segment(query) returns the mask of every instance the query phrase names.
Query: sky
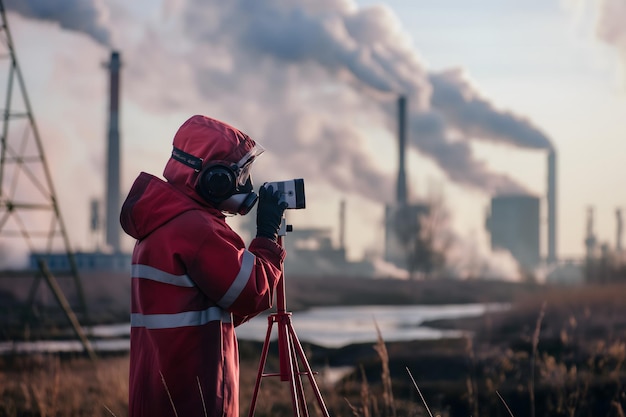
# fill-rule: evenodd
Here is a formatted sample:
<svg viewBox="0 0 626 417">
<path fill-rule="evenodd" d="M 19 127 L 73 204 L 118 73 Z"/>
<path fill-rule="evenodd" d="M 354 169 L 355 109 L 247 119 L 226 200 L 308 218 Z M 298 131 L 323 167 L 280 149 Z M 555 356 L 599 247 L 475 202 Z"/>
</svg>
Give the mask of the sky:
<svg viewBox="0 0 626 417">
<path fill-rule="evenodd" d="M 545 204 L 547 150 L 555 149 L 558 160 L 558 257 L 566 258 L 583 256 L 588 208 L 593 207 L 595 232 L 599 240 L 615 246 L 615 209 L 626 205 L 623 189 L 626 148 L 626 26 L 626 5 L 620 0 L 503 0 L 397 0 L 391 1 L 355 0 L 237 0 L 229 2 L 190 0 L 81 1 L 5 0 L 9 25 L 35 117 L 73 247 L 78 250 L 92 250 L 99 239 L 89 229 L 89 201 L 104 196 L 108 93 L 108 75 L 103 66 L 114 48 L 122 55 L 120 132 L 122 144 L 122 190 L 125 194 L 141 170 L 160 176 L 171 151 L 171 140 L 178 127 L 192 114 L 205 114 L 238 127 L 267 148 L 252 172 L 256 183 L 304 177 L 307 191 L 307 209 L 289 211 L 287 220 L 297 228 L 319 227 L 332 228 L 338 244 L 340 203 L 345 200 L 347 215 L 345 229 L 349 258 L 356 260 L 382 252 L 384 205 L 394 200 L 397 165 L 396 100 L 401 93 L 409 100 L 408 177 L 410 201 L 440 199 L 449 213 L 449 228 L 455 237 L 454 262 L 461 266 L 478 256 L 496 272 L 511 267 L 510 256 L 491 253 L 484 223 L 491 196 L 502 193 L 521 192 L 539 196 Z M 546 209 L 542 213 L 542 253 L 546 252 Z M 229 222 L 245 236 L 240 218 L 232 218 Z M 133 242 L 127 237 L 123 245 L 130 251 Z"/>
</svg>

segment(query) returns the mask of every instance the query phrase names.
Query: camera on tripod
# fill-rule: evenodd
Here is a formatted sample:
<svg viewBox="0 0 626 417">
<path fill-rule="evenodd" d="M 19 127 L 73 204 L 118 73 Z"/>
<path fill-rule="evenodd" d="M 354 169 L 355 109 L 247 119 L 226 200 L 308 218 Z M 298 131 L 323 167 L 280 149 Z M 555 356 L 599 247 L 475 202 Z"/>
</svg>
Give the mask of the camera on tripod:
<svg viewBox="0 0 626 417">
<path fill-rule="evenodd" d="M 281 265 L 281 277 L 276 289 L 276 312 L 268 315 L 268 328 L 263 346 L 255 385 L 250 405 L 248 417 L 254 417 L 255 408 L 262 378 L 272 376 L 280 376 L 281 381 L 289 383 L 294 416 L 309 416 L 308 407 L 302 381 L 302 376 L 307 376 L 317 401 L 318 409 L 323 417 L 330 417 L 315 378 L 303 348 L 296 334 L 291 321 L 291 312 L 286 311 L 285 283 L 283 265 Z M 281 198 L 288 204 L 287 209 L 305 209 L 304 179 L 292 179 L 290 180 L 263 183 L 262 187 L 268 188 L 270 186 L 282 194 Z M 280 373 L 264 373 L 268 355 L 272 329 L 275 323 L 278 329 L 278 356 L 280 367 Z M 292 231 L 291 226 L 286 224 L 284 212 L 276 243 L 283 247 L 283 237 L 288 231 Z"/>
<path fill-rule="evenodd" d="M 274 189 L 280 191 L 284 199 L 288 204 L 287 209 L 301 209 L 305 208 L 305 198 L 304 181 L 301 177 L 300 179 L 293 179 L 284 181 L 268 182 L 263 184 L 263 187 L 267 188 L 271 185 Z"/>
</svg>

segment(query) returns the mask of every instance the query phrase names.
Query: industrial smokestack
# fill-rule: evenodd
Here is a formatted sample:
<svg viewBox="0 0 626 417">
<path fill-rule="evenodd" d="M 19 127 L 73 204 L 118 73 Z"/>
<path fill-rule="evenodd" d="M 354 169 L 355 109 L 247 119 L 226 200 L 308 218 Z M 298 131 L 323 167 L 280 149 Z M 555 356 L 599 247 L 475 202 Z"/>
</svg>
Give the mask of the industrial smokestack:
<svg viewBox="0 0 626 417">
<path fill-rule="evenodd" d="M 594 232 L 594 225 L 593 221 L 594 211 L 592 207 L 589 207 L 587 214 L 586 239 L 585 237 L 586 256 L 588 261 L 595 257 L 596 243 L 597 243 Z"/>
<path fill-rule="evenodd" d="M 346 223 L 345 214 L 345 209 L 346 205 L 345 200 L 341 200 L 340 204 L 339 219 L 339 246 L 341 249 L 345 249 L 345 221 Z"/>
<path fill-rule="evenodd" d="M 554 149 L 550 149 L 548 155 L 547 191 L 548 219 L 548 250 L 547 259 L 548 263 L 554 263 L 557 259 L 557 244 L 556 240 L 557 226 L 557 219 L 556 214 L 557 206 L 556 197 L 557 199 L 556 170 L 556 153 Z"/>
<path fill-rule="evenodd" d="M 398 99 L 398 144 L 399 158 L 397 184 L 397 202 L 400 207 L 406 206 L 407 202 L 407 185 L 406 176 L 405 159 L 406 137 L 407 106 L 406 97 L 400 96 Z"/>
<path fill-rule="evenodd" d="M 121 66 L 120 55 L 118 51 L 112 51 L 110 63 L 104 65 L 109 71 L 110 75 L 109 92 L 109 111 L 108 140 L 106 190 L 106 244 L 115 252 L 120 252 L 121 248 L 120 243 L 120 229 L 119 222 L 120 200 L 120 149 L 119 126 L 119 101 L 120 79 L 119 75 Z"/>
<path fill-rule="evenodd" d="M 623 222 L 622 215 L 622 211 L 620 208 L 616 209 L 616 250 L 618 254 L 622 252 L 623 247 L 622 244 Z"/>
</svg>

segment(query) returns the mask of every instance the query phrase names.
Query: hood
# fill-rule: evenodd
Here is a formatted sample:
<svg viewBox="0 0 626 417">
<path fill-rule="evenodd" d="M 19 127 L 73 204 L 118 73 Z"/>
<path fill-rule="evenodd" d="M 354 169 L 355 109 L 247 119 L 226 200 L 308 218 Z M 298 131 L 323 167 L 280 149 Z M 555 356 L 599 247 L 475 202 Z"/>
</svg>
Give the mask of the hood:
<svg viewBox="0 0 626 417">
<path fill-rule="evenodd" d="M 219 161 L 234 163 L 238 163 L 243 157 L 254 149 L 256 144 L 248 135 L 225 123 L 202 115 L 195 115 L 188 119 L 178 130 L 173 139 L 173 147 L 202 160 L 202 168 L 211 163 Z M 171 157 L 165 167 L 163 174 L 169 183 L 187 195 L 197 200 L 202 200 L 196 191 L 196 186 L 200 169 L 195 169 Z"/>
<path fill-rule="evenodd" d="M 187 211 L 199 209 L 210 212 L 219 217 L 224 217 L 220 211 L 212 208 L 203 207 L 176 188 L 151 174 L 141 172 L 131 188 L 127 197 L 122 206 L 120 217 L 121 226 L 126 233 L 136 239 L 142 239 L 156 229 L 173 218 Z"/>
</svg>

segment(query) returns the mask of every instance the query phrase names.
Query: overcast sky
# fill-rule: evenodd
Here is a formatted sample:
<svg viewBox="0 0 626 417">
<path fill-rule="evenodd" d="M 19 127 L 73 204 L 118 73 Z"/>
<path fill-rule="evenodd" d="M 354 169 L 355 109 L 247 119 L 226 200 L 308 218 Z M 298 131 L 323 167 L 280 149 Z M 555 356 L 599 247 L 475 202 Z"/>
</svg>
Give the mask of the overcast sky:
<svg viewBox="0 0 626 417">
<path fill-rule="evenodd" d="M 413 0 L 384 2 L 360 0 L 263 1 L 241 0 L 226 2 L 192 0 L 78 1 L 55 2 L 11 0 L 5 2 L 15 45 L 58 192 L 60 204 L 75 248 L 89 249 L 94 243 L 89 231 L 89 200 L 103 197 L 108 76 L 103 66 L 113 49 L 119 50 L 123 60 L 121 119 L 123 192 L 127 191 L 140 170 L 160 175 L 171 150 L 171 137 L 186 118 L 197 113 L 219 118 L 244 130 L 268 149 L 253 170 L 258 181 L 305 177 L 308 209 L 288 214 L 295 227 L 331 227 L 338 232 L 339 201 L 346 200 L 348 215 L 346 233 L 350 258 L 359 259 L 369 250 L 381 251 L 383 206 L 394 199 L 396 164 L 396 97 L 406 94 L 410 109 L 409 198 L 416 200 L 435 193 L 444 195 L 461 253 L 470 247 L 489 252 L 484 220 L 491 195 L 513 191 L 545 196 L 547 149 L 555 148 L 558 155 L 558 250 L 560 257 L 583 255 L 587 208 L 594 206 L 598 239 L 615 244 L 615 208 L 624 206 L 626 89 L 623 63 L 626 47 L 624 31 L 625 9 L 620 0 L 590 1 Z"/>
</svg>

